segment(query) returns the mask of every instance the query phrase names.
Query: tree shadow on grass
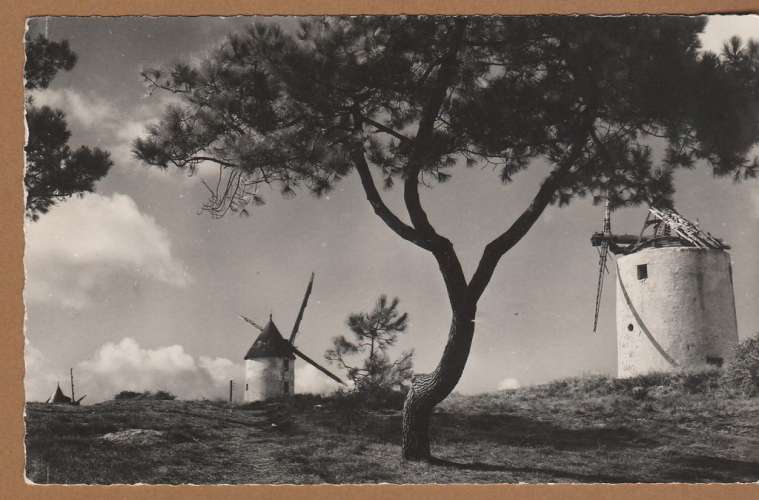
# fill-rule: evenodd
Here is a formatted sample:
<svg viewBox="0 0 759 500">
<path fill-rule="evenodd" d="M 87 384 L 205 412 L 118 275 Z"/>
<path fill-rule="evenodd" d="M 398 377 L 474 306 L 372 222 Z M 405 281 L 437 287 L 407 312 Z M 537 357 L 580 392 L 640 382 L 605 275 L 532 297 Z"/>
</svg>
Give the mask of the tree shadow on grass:
<svg viewBox="0 0 759 500">
<path fill-rule="evenodd" d="M 680 482 L 755 482 L 759 480 L 759 463 L 713 456 L 693 455 L 685 455 L 673 460 L 673 470 L 667 474 L 666 480 Z"/>
<path fill-rule="evenodd" d="M 542 480 L 542 476 L 548 476 L 550 482 L 568 479 L 574 482 L 589 483 L 629 483 L 642 482 L 646 483 L 663 482 L 694 483 L 717 482 L 721 483 L 744 482 L 756 482 L 759 478 L 759 463 L 711 456 L 675 455 L 651 474 L 643 475 L 631 473 L 623 476 L 598 473 L 583 473 L 548 467 L 521 467 L 504 464 L 496 464 L 480 462 L 463 463 L 441 458 L 431 458 L 430 464 L 462 470 L 485 472 L 500 472 L 536 475 L 536 480 Z"/>
<path fill-rule="evenodd" d="M 448 414 L 435 414 L 431 427 L 431 441 L 442 443 L 470 443 L 479 441 L 521 447 L 550 447 L 557 450 L 576 451 L 599 448 L 614 449 L 649 447 L 656 444 L 654 440 L 647 438 L 625 426 L 569 428 L 552 423 L 509 414 L 480 414 L 463 416 Z M 372 425 L 366 427 L 365 433 L 380 441 L 400 445 L 400 415 L 372 421 Z"/>
<path fill-rule="evenodd" d="M 445 440 L 448 436 L 450 441 L 464 441 L 481 440 L 514 446 L 537 447 L 545 446 L 560 450 L 582 450 L 596 448 L 616 449 L 641 447 L 655 445 L 654 441 L 625 426 L 605 427 L 583 427 L 579 428 L 565 427 L 553 422 L 549 422 L 508 414 L 479 414 L 470 416 L 448 415 L 436 416 L 434 426 L 438 435 Z"/>
<path fill-rule="evenodd" d="M 493 472 L 502 472 L 536 474 L 551 476 L 549 482 L 558 479 L 569 479 L 576 482 L 591 483 L 621 483 L 635 481 L 629 477 L 625 477 L 601 474 L 586 474 L 550 468 L 530 467 L 517 467 L 479 462 L 464 463 L 438 458 L 431 458 L 430 464 L 470 471 Z"/>
</svg>

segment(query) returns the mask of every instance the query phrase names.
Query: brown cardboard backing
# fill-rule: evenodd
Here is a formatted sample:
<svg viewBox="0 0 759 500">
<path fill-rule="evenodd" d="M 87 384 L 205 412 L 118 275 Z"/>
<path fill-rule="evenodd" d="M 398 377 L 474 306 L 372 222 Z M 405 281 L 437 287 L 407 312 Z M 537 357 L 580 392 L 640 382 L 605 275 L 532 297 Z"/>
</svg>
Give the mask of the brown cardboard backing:
<svg viewBox="0 0 759 500">
<path fill-rule="evenodd" d="M 658 1 L 586 0 L 437 0 L 387 0 L 381 1 L 315 0 L 121 0 L 31 0 L 24 2 L 4 0 L 0 18 L 0 59 L 2 66 L 0 73 L 0 233 L 0 325 L 4 326 L 0 340 L 0 362 L 2 377 L 0 403 L 0 499 L 31 498 L 88 499 L 134 498 L 146 499 L 257 498 L 324 500 L 337 498 L 378 499 L 390 498 L 483 500 L 500 498 L 529 499 L 612 499 L 616 500 L 681 499 L 759 499 L 759 484 L 749 485 L 515 485 L 391 486 L 46 486 L 27 485 L 24 481 L 23 370 L 23 333 L 24 311 L 22 292 L 24 282 L 23 253 L 24 249 L 22 176 L 24 135 L 22 70 L 25 17 L 46 15 L 112 16 L 127 15 L 282 15 L 423 13 L 428 14 L 565 14 L 588 13 L 600 14 L 655 13 L 679 14 L 759 12 L 759 0 L 662 0 Z"/>
</svg>

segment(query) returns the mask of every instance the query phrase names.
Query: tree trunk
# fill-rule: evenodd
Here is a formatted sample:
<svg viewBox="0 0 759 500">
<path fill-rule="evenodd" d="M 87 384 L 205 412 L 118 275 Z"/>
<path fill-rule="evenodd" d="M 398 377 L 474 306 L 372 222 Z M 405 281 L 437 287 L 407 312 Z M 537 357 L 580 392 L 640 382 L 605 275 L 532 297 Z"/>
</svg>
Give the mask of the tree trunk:
<svg viewBox="0 0 759 500">
<path fill-rule="evenodd" d="M 451 325 L 447 344 L 437 368 L 431 374 L 421 374 L 414 377 L 403 407 L 402 434 L 402 454 L 405 459 L 416 461 L 431 459 L 429 432 L 430 422 L 434 407 L 449 395 L 457 384 L 462 374 L 468 358 L 474 331 L 473 310 L 470 315 L 454 315 Z"/>
</svg>

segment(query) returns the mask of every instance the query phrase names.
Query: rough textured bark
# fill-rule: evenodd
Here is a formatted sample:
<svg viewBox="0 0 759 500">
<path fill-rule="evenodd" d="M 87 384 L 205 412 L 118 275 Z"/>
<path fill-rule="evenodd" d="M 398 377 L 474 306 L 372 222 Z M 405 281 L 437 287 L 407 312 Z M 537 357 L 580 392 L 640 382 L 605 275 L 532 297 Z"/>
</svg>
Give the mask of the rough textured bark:
<svg viewBox="0 0 759 500">
<path fill-rule="evenodd" d="M 434 407 L 449 395 L 457 384 L 463 372 L 469 354 L 475 327 L 472 313 L 465 316 L 454 316 L 451 323 L 448 339 L 443 355 L 437 367 L 432 373 L 415 376 L 404 404 L 402 426 L 402 453 L 404 458 L 410 460 L 426 460 L 431 458 L 429 431 L 431 418 Z"/>
</svg>

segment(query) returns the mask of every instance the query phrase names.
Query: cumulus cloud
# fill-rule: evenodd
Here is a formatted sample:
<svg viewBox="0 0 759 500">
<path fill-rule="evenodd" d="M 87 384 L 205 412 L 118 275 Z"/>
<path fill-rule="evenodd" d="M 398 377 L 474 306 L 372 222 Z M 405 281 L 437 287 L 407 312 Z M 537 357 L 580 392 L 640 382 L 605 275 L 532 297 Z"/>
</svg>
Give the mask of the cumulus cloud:
<svg viewBox="0 0 759 500">
<path fill-rule="evenodd" d="M 197 359 L 187 352 L 179 345 L 164 346 L 153 349 L 142 347 L 135 339 L 127 337 L 118 342 L 109 342 L 100 347 L 91 357 L 77 364 L 74 369 L 78 398 L 87 393 L 84 403 L 94 403 L 110 399 L 120 391 L 129 390 L 136 392 L 166 390 L 183 399 L 215 399 L 228 397 L 228 385 L 231 378 L 237 387 L 242 387 L 243 366 L 223 358 L 211 358 L 202 356 Z M 64 392 L 68 394 L 68 374 L 56 371 L 46 356 L 27 342 L 25 353 L 26 363 L 25 388 L 27 401 L 46 401 L 60 382 Z"/>
<path fill-rule="evenodd" d="M 26 251 L 27 283 L 24 297 L 31 301 L 54 303 L 69 308 L 81 309 L 89 305 L 95 294 L 107 285 L 112 286 L 117 273 L 125 273 L 135 281 L 149 279 L 180 287 L 187 285 L 191 279 L 183 266 L 172 254 L 170 240 L 165 230 L 151 217 L 142 213 L 130 196 L 116 193 L 111 196 L 90 194 L 82 198 L 73 198 L 62 203 L 38 221 L 27 226 Z"/>
<path fill-rule="evenodd" d="M 228 380 L 242 377 L 242 367 L 228 360 L 204 358 L 197 360 L 179 345 L 174 345 L 150 349 L 140 346 L 138 342 L 131 338 L 125 338 L 117 343 L 107 343 L 98 349 L 91 358 L 78 364 L 76 369 L 82 390 L 88 392 L 88 402 L 94 402 L 112 398 L 114 394 L 124 390 L 138 391 L 151 390 L 166 390 L 183 399 L 211 399 L 222 398 L 227 396 Z"/>
<path fill-rule="evenodd" d="M 150 120 L 139 121 L 137 120 L 130 120 L 123 124 L 115 133 L 115 137 L 120 141 L 126 144 L 131 144 L 131 142 L 138 138 L 147 136 L 147 127 L 154 121 Z"/>
<path fill-rule="evenodd" d="M 112 105 L 107 101 L 95 95 L 84 95 L 72 89 L 46 89 L 33 92 L 32 96 L 35 104 L 39 106 L 49 106 L 63 111 L 78 124 L 86 128 L 102 127 L 104 123 L 114 120 L 116 114 Z"/>
<path fill-rule="evenodd" d="M 327 394 L 334 392 L 342 386 L 311 365 L 298 359 L 296 360 L 295 377 L 295 389 L 296 393 Z"/>
<path fill-rule="evenodd" d="M 517 389 L 521 386 L 518 380 L 514 378 L 505 378 L 499 382 L 497 386 L 497 390 L 512 390 Z"/>
<path fill-rule="evenodd" d="M 229 379 L 234 381 L 234 399 L 238 401 L 242 398 L 242 389 L 244 382 L 244 365 L 222 357 L 193 356 L 180 345 L 165 346 L 152 349 L 141 346 L 135 339 L 128 337 L 116 342 L 104 343 L 92 356 L 73 367 L 78 397 L 87 394 L 85 403 L 94 403 L 111 399 L 116 394 L 125 390 L 138 392 L 164 390 L 171 392 L 181 399 L 224 399 L 228 397 Z M 54 391 L 58 382 L 62 388 L 68 395 L 68 374 L 55 370 L 47 357 L 27 342 L 25 387 L 27 401 L 45 401 Z M 332 393 L 340 386 L 311 366 L 298 360 L 296 364 L 295 389 L 297 393 Z"/>
</svg>

